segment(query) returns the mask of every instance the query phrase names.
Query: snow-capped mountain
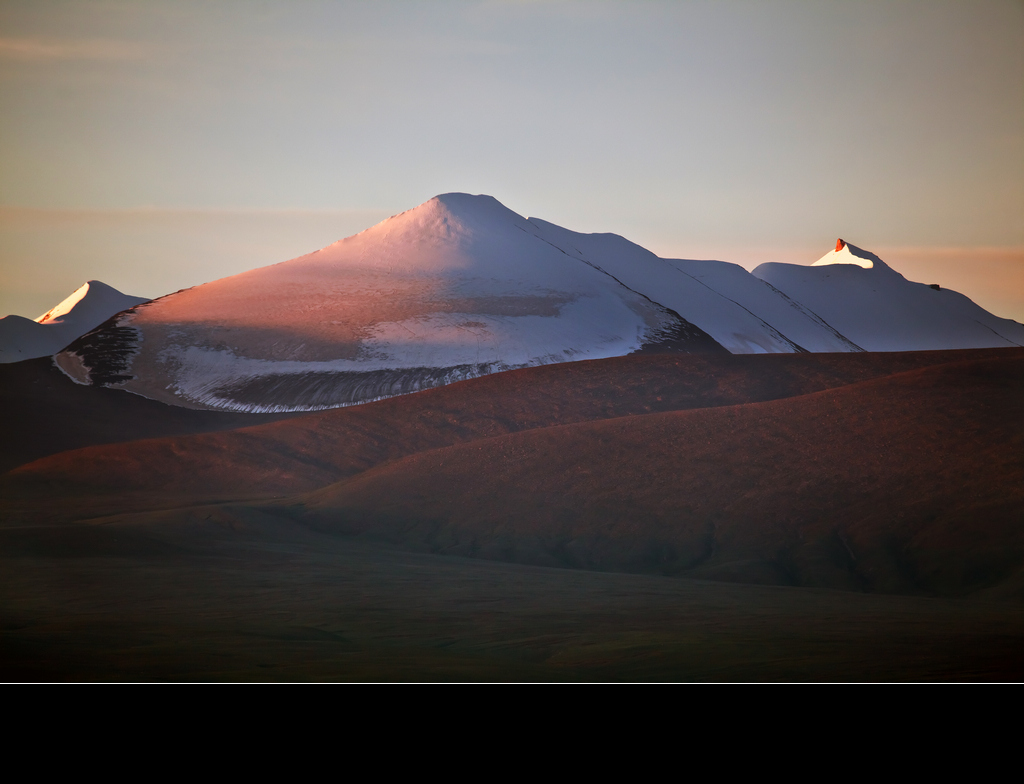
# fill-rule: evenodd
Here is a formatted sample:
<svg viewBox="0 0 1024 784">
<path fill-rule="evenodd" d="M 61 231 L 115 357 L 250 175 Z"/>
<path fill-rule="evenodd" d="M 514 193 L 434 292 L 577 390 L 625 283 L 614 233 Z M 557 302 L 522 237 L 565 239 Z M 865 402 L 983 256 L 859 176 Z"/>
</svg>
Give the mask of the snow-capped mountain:
<svg viewBox="0 0 1024 784">
<path fill-rule="evenodd" d="M 84 284 L 56 306 L 34 320 L 12 315 L 0 319 L 0 363 L 8 363 L 55 354 L 77 338 L 98 326 L 121 311 L 149 300 L 124 294 L 100 281 L 91 280 Z"/>
<path fill-rule="evenodd" d="M 835 249 L 810 266 L 776 263 L 761 264 L 752 274 L 782 291 L 818 315 L 829 325 L 855 344 L 868 351 L 896 351 L 1024 346 L 1024 325 L 989 313 L 962 294 L 938 286 L 910 282 L 875 255 L 839 239 Z"/>
<path fill-rule="evenodd" d="M 669 308 L 636 291 L 586 261 L 566 254 L 540 237 L 531 223 L 490 197 L 449 193 L 309 255 L 213 282 L 155 300 L 76 342 L 57 358 L 60 368 L 82 382 L 119 384 L 142 395 L 180 405 L 250 411 L 303 410 L 357 403 L 516 367 L 622 355 L 663 344 L 687 351 L 726 351 L 716 341 Z"/>
<path fill-rule="evenodd" d="M 257 411 L 309 410 L 359 403 L 517 367 L 624 355 L 641 350 L 738 353 L 825 352 L 1024 345 L 1024 325 L 992 316 L 961 295 L 908 282 L 873 255 L 842 242 L 813 267 L 767 263 L 752 273 L 726 262 L 663 259 L 615 234 L 580 234 L 536 218 L 524 218 L 490 197 L 454 193 L 441 196 L 314 253 L 172 294 L 130 310 L 76 341 L 55 358 L 61 369 L 81 383 L 116 385 L 151 398 L 186 407 Z"/>
</svg>

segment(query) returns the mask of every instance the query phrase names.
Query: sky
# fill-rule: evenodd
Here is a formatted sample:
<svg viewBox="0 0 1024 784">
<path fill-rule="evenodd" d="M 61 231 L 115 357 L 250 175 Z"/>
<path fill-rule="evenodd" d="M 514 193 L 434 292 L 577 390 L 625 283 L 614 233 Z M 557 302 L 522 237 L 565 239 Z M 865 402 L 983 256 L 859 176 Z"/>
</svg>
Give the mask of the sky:
<svg viewBox="0 0 1024 784">
<path fill-rule="evenodd" d="M 843 238 L 875 252 L 909 278 L 957 289 L 999 315 L 1024 321 L 1024 4 L 1019 0 L 642 2 L 445 2 L 159 2 L 0 2 L 0 312 L 36 317 L 91 277 L 137 296 L 155 296 L 309 252 L 448 191 L 487 193 L 516 211 L 580 231 L 614 231 L 666 257 L 725 259 L 752 268 L 764 260 L 811 264 Z"/>
</svg>

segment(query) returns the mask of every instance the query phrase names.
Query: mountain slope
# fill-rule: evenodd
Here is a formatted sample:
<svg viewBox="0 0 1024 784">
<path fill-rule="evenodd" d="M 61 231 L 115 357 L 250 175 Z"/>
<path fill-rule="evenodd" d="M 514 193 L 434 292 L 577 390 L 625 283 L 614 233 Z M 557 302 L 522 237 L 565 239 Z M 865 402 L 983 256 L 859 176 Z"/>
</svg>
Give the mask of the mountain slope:
<svg viewBox="0 0 1024 784">
<path fill-rule="evenodd" d="M 899 351 L 1024 346 L 1024 325 L 989 313 L 962 294 L 934 286 L 910 282 L 871 253 L 839 240 L 836 248 L 810 267 L 777 263 L 762 264 L 753 271 L 754 275 L 782 291 L 811 310 L 848 339 L 867 351 Z"/>
<path fill-rule="evenodd" d="M 658 413 L 538 429 L 416 454 L 378 467 L 304 497 L 303 520 L 321 530 L 376 538 L 434 552 L 547 565 L 884 592 L 962 595 L 1000 584 L 1024 567 L 1024 357 L 1016 351 L 1001 358 L 951 363 L 788 399 L 717 408 Z"/>
<path fill-rule="evenodd" d="M 180 435 L 70 450 L 25 465 L 0 479 L 8 521 L 77 520 L 122 511 L 228 500 L 257 499 L 309 491 L 412 454 L 522 431 L 656 413 L 727 406 L 795 397 L 929 366 L 975 358 L 1022 357 L 1024 350 L 995 349 L 981 352 L 950 352 L 747 355 L 641 355 L 525 368 L 359 406 L 291 416 L 286 420 L 239 429 L 239 419 L 252 416 L 195 410 L 153 421 L 154 410 L 167 407 L 118 390 L 93 389 L 66 382 L 67 403 L 46 395 L 35 409 L 36 396 L 9 400 L 25 430 L 9 422 L 0 440 L 12 463 L 25 462 L 42 441 L 65 442 L 70 449 L 97 435 L 51 415 L 51 407 L 72 410 L 97 404 L 88 393 L 105 393 L 104 398 L 125 398 L 123 404 L 103 416 L 123 419 L 101 441 L 128 439 L 132 431 L 154 437 L 176 426 Z M 186 435 L 215 428 L 224 431 Z M 29 444 L 22 440 L 38 433 Z"/>
<path fill-rule="evenodd" d="M 573 257 L 583 260 L 608 273 L 628 286 L 682 314 L 734 354 L 761 353 L 787 353 L 797 351 L 855 351 L 859 349 L 829 327 L 812 313 L 737 265 L 718 261 L 692 261 L 660 258 L 649 251 L 614 234 L 583 234 L 567 230 L 537 218 L 529 218 L 539 236 Z"/>
<path fill-rule="evenodd" d="M 23 317 L 12 315 L 0 319 L 0 364 L 53 355 L 82 335 L 98 326 L 119 312 L 149 300 L 124 294 L 100 281 L 90 280 L 55 307 L 33 321 Z"/>
<path fill-rule="evenodd" d="M 0 419 L 0 474 L 24 464 L 48 455 L 98 444 L 123 442 L 156 437 L 225 430 L 256 425 L 297 414 L 271 414 L 261 415 L 214 411 L 197 411 L 168 405 L 119 390 L 76 384 L 57 368 L 49 356 L 0 366 L 0 410 L 5 413 Z"/>
<path fill-rule="evenodd" d="M 130 391 L 178 405 L 246 411 L 307 410 L 364 402 L 511 368 L 621 355 L 662 342 L 684 351 L 723 352 L 723 347 L 683 318 L 590 265 L 568 256 L 525 229 L 527 221 L 491 198 L 448 193 L 318 252 L 163 297 L 80 340 L 57 358 L 63 370 L 82 382 L 123 384 Z"/>
</svg>

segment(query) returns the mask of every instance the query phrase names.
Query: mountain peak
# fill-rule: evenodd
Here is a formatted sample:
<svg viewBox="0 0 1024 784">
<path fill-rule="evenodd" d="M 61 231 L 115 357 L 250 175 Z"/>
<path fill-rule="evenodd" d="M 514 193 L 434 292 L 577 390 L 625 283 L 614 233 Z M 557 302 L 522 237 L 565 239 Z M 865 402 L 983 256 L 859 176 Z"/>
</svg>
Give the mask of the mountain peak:
<svg viewBox="0 0 1024 784">
<path fill-rule="evenodd" d="M 120 309 L 128 307 L 127 300 L 133 300 L 132 305 L 147 301 L 145 298 L 132 297 L 123 293 L 109 285 L 97 280 L 89 280 L 58 304 L 42 315 L 35 319 L 36 323 L 45 324 L 55 322 L 70 314 L 78 308 L 80 311 L 82 302 L 94 303 L 101 309 L 106 309 L 115 305 L 121 305 Z"/>
<path fill-rule="evenodd" d="M 411 212 L 424 211 L 435 212 L 439 209 L 466 227 L 481 225 L 492 225 L 496 222 L 507 225 L 525 223 L 525 218 L 509 209 L 494 197 L 483 194 L 476 195 L 458 192 L 439 194 Z"/>
<path fill-rule="evenodd" d="M 424 242 L 450 243 L 471 237 L 476 229 L 490 230 L 500 226 L 507 228 L 526 223 L 526 219 L 504 206 L 496 199 L 487 195 L 475 195 L 457 192 L 450 192 L 435 196 L 415 207 L 393 216 L 359 234 L 338 241 L 328 248 L 340 248 L 353 241 L 394 243 L 409 242 L 420 244 Z"/>
<path fill-rule="evenodd" d="M 90 283 L 86 282 L 67 297 L 55 306 L 42 315 L 34 320 L 42 325 L 69 313 L 88 293 L 90 287 Z"/>
<path fill-rule="evenodd" d="M 438 202 L 451 209 L 463 208 L 492 209 L 507 210 L 505 206 L 494 197 L 484 194 L 470 194 L 462 192 L 450 192 L 434 196 L 430 201 Z"/>
<path fill-rule="evenodd" d="M 33 321 L 13 315 L 0 320 L 0 364 L 55 354 L 74 340 L 102 323 L 119 312 L 150 300 L 126 295 L 108 285 L 96 280 L 89 280 L 53 308 Z"/>
<path fill-rule="evenodd" d="M 849 243 L 841 238 L 837 239 L 836 248 L 827 253 L 811 266 L 823 266 L 837 264 L 846 264 L 855 265 L 867 269 L 878 267 L 884 269 L 889 269 L 887 265 L 876 255 Z"/>
</svg>

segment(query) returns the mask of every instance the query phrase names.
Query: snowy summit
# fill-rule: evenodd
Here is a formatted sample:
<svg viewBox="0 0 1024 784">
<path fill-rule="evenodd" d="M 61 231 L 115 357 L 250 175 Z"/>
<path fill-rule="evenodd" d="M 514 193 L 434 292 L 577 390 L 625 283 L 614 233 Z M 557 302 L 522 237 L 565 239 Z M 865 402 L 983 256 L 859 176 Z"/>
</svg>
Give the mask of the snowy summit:
<svg viewBox="0 0 1024 784">
<path fill-rule="evenodd" d="M 853 264 L 866 269 L 872 269 L 876 262 L 882 264 L 881 260 L 873 254 L 851 245 L 839 238 L 835 249 L 826 254 L 812 265 L 814 267 L 835 264 Z"/>
</svg>

